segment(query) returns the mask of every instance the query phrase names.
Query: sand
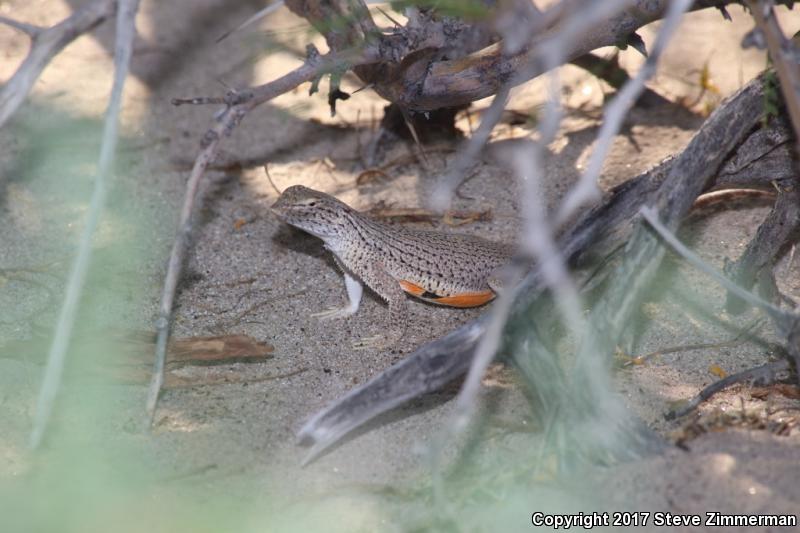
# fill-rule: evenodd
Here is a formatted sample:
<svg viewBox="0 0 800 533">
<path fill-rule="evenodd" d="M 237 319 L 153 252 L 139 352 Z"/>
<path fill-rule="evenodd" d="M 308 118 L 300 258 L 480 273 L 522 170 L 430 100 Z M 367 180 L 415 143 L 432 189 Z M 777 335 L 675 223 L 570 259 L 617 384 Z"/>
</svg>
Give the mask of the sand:
<svg viewBox="0 0 800 533">
<path fill-rule="evenodd" d="M 352 341 L 379 332 L 389 317 L 385 304 L 368 292 L 357 315 L 345 321 L 321 322 L 308 315 L 345 302 L 344 285 L 332 259 L 317 239 L 281 224 L 268 210 L 279 190 L 298 183 L 330 193 L 362 210 L 379 204 L 423 208 L 437 179 L 454 159 L 454 140 L 429 147 L 427 170 L 409 143 L 392 141 L 378 152 L 387 175 L 360 187 L 355 184 L 384 102 L 366 90 L 339 104 L 337 116 L 331 119 L 324 94 L 308 97 L 306 85 L 254 111 L 224 146 L 225 157 L 252 162 L 244 167 L 206 175 L 193 241 L 177 301 L 175 337 L 245 334 L 275 347 L 271 359 L 258 363 L 185 367 L 177 374 L 191 381 L 227 379 L 232 383 L 170 389 L 163 394 L 152 435 L 141 431 L 146 386 L 119 383 L 102 372 L 87 376 L 85 369 L 107 366 L 120 347 L 113 341 L 83 358 L 79 343 L 71 357 L 91 363 L 72 374 L 61 393 L 53 433 L 42 454 L 33 456 L 26 448 L 47 343 L 90 194 L 102 115 L 111 81 L 112 26 L 106 25 L 67 48 L 44 72 L 26 105 L 0 135 L 0 269 L 0 362 L 0 478 L 4 492 L 22 499 L 35 482 L 63 459 L 62 452 L 98 440 L 108 462 L 118 453 L 130 467 L 107 477 L 97 474 L 99 502 L 112 497 L 117 478 L 139 480 L 101 513 L 90 503 L 88 515 L 133 523 L 143 502 L 154 507 L 149 522 L 162 529 L 200 525 L 238 530 L 316 526 L 328 530 L 403 530 L 459 524 L 463 531 L 499 526 L 526 531 L 535 510 L 706 512 L 797 513 L 800 436 L 792 426 L 780 435 L 769 429 L 782 420 L 796 425 L 799 401 L 776 393 L 754 395 L 748 386 L 736 387 L 703 404 L 698 426 L 709 430 L 662 455 L 599 471 L 577 483 L 544 484 L 472 505 L 456 496 L 452 509 L 439 508 L 425 495 L 431 481 L 430 448 L 451 411 L 456 386 L 412 402 L 375 421 L 305 468 L 298 466 L 307 450 L 295 443 L 295 431 L 318 409 L 429 341 L 488 309 L 457 310 L 410 302 L 409 334 L 390 351 L 353 351 Z M 308 34 L 303 21 L 281 9 L 258 27 L 214 44 L 215 38 L 257 10 L 260 2 L 143 1 L 131 77 L 126 87 L 117 173 L 103 222 L 95 241 L 93 267 L 79 322 L 82 341 L 119 330 L 151 331 L 188 171 L 215 108 L 171 105 L 170 98 L 220 94 L 226 86 L 241 87 L 268 81 L 298 65 Z M 667 439 L 686 435 L 686 419 L 668 422 L 663 417 L 674 402 L 688 399 L 723 372 L 736 372 L 773 358 L 768 345 L 746 342 L 734 346 L 678 351 L 617 372 L 617 385 L 629 408 Z M 737 6 L 729 24 L 713 10 L 687 18 L 650 87 L 673 100 L 696 100 L 701 69 L 706 65 L 721 96 L 732 93 L 765 66 L 763 54 L 738 48 L 751 23 Z M 736 318 L 723 314 L 724 291 L 672 257 L 641 311 L 650 320 L 636 333 L 632 356 L 683 345 L 729 341 L 737 335 L 726 323 L 742 327 L 759 317 L 753 312 Z M 683 148 L 703 119 L 700 112 L 720 101 L 711 90 L 690 112 L 673 109 L 634 109 L 614 145 L 603 172 L 602 186 L 618 184 Z M 531 125 L 503 123 L 454 205 L 460 210 L 491 211 L 492 219 L 451 228 L 441 222 L 418 224 L 512 243 L 520 225 L 515 179 L 502 158 L 502 144 L 531 133 Z M 545 199 L 553 206 L 576 179 L 588 158 L 601 119 L 602 85 L 583 71 L 564 68 L 566 117 L 546 163 Z M 477 448 L 476 465 L 511 464 L 529 451 L 541 436 L 523 430 L 530 408 L 512 369 L 494 369 L 501 378 L 485 381 L 482 408 L 489 423 Z M 725 257 L 737 258 L 769 210 L 769 203 L 748 200 L 728 209 L 707 209 L 693 214 L 682 234 L 707 261 L 721 269 Z M 16 508 L 11 524 L 54 523 L 89 531 L 86 520 L 62 511 L 80 496 L 55 488 L 49 498 L 65 502 L 37 516 L 25 506 Z M 65 1 L 0 1 L 2 15 L 50 25 L 72 9 Z M 7 79 L 26 52 L 26 36 L 0 26 L 0 79 Z M 543 101 L 543 81 L 537 80 L 518 89 L 510 108 L 528 115 Z M 800 299 L 800 265 L 786 257 L 776 267 L 782 291 Z M 466 133 L 489 102 L 479 101 L 458 122 Z M 445 463 L 457 466 L 464 439 L 450 444 Z M 625 51 L 620 60 L 628 68 L 642 63 L 634 51 Z M 799 16 L 783 16 L 789 34 L 800 28 Z M 347 75 L 342 88 L 356 90 L 358 81 Z M 648 26 L 641 34 L 651 44 L 656 29 Z M 430 516 L 444 516 L 442 524 L 431 526 Z M 73 428 L 87 428 L 82 437 L 69 434 Z M 260 166 L 268 161 L 272 184 Z M 769 341 L 770 326 L 758 330 Z"/>
</svg>

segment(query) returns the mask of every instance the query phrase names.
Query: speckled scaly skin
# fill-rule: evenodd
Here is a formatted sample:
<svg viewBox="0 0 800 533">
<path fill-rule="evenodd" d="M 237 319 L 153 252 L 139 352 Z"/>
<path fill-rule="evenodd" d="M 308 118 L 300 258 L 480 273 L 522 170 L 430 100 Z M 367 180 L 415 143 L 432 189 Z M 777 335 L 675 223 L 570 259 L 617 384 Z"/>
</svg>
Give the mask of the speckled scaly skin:
<svg viewBox="0 0 800 533">
<path fill-rule="evenodd" d="M 332 196 L 298 185 L 286 189 L 272 207 L 273 212 L 282 220 L 323 240 L 327 249 L 333 253 L 343 271 L 350 302 L 347 307 L 318 314 L 327 318 L 347 316 L 357 311 L 362 292 L 361 281 L 388 302 L 393 322 L 392 343 L 402 336 L 406 307 L 404 291 L 429 302 L 458 307 L 471 307 L 484 304 L 496 295 L 489 282 L 498 269 L 509 262 L 512 252 L 511 247 L 468 235 L 444 233 L 387 225 L 356 211 Z"/>
</svg>

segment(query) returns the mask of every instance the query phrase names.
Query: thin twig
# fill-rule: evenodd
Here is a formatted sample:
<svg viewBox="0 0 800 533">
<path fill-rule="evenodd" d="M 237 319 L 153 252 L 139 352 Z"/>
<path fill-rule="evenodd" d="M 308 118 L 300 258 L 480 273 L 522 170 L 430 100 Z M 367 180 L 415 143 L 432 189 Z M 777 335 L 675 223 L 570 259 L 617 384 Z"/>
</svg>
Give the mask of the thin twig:
<svg viewBox="0 0 800 533">
<path fill-rule="evenodd" d="M 619 65 L 618 54 L 616 53 L 610 58 L 603 58 L 591 53 L 586 54 L 570 61 L 571 64 L 579 67 L 585 70 L 597 78 L 603 80 L 615 90 L 611 97 L 616 97 L 616 92 L 622 89 L 631 79 L 626 70 Z M 642 107 L 647 108 L 672 104 L 669 100 L 653 90 L 645 87 L 642 93 L 637 99 L 636 104 Z"/>
<path fill-rule="evenodd" d="M 45 28 L 22 22 L 2 16 L 0 16 L 0 24 L 3 24 L 18 30 L 24 33 L 34 40 L 45 30 Z"/>
<path fill-rule="evenodd" d="M 729 189 L 717 190 L 700 195 L 692 206 L 693 210 L 704 209 L 715 205 L 721 203 L 729 204 L 731 202 L 741 201 L 745 199 L 752 199 L 756 198 L 763 199 L 773 199 L 778 195 L 773 191 L 758 189 L 748 189 L 737 188 Z"/>
<path fill-rule="evenodd" d="M 626 367 L 643 364 L 648 360 L 654 357 L 675 353 L 698 350 L 715 349 L 737 346 L 746 342 L 738 336 L 734 340 L 724 341 L 716 343 L 697 343 L 663 348 L 644 354 L 637 356 L 620 356 L 625 359 L 622 366 Z"/>
<path fill-rule="evenodd" d="M 235 32 L 243 30 L 274 12 L 284 4 L 283 0 L 278 0 L 273 3 L 260 10 L 260 11 L 250 17 L 234 29 L 226 32 L 215 40 L 217 44 Z"/>
<path fill-rule="evenodd" d="M 32 39 L 32 45 L 27 56 L 11 78 L 0 90 L 0 129 L 17 110 L 23 102 L 42 71 L 52 59 L 71 42 L 79 36 L 91 30 L 113 14 L 117 4 L 115 0 L 98 0 L 79 10 L 58 24 L 46 29 L 37 28 L 27 24 L 12 21 L 4 18 L 2 22 L 27 33 Z"/>
<path fill-rule="evenodd" d="M 318 78 L 324 73 L 335 69 L 374 61 L 378 56 L 376 50 L 368 48 L 360 51 L 332 52 L 321 57 L 314 46 L 309 44 L 307 58 L 303 65 L 283 76 L 270 82 L 248 90 L 227 95 L 226 100 L 229 104 L 218 117 L 217 123 L 207 131 L 203 139 L 203 148 L 197 157 L 187 184 L 176 237 L 171 252 L 161 298 L 159 316 L 156 322 L 157 338 L 153 376 L 147 395 L 147 426 L 151 428 L 163 380 L 165 357 L 174 300 L 192 228 L 192 216 L 200 180 L 216 155 L 220 142 L 231 134 L 247 113 L 259 105 L 289 91 L 302 83 Z"/>
<path fill-rule="evenodd" d="M 747 381 L 754 381 L 764 384 L 764 382 L 774 379 L 776 374 L 790 369 L 790 362 L 784 359 L 771 362 L 734 374 L 730 375 L 711 384 L 703 389 L 693 398 L 680 408 L 669 412 L 664 415 L 667 420 L 670 420 L 685 416 L 694 410 L 703 402 L 709 399 L 714 395 L 735 384 Z"/>
<path fill-rule="evenodd" d="M 50 349 L 38 400 L 29 446 L 35 449 L 40 445 L 52 411 L 54 401 L 60 386 L 66 354 L 75 320 L 76 311 L 84 284 L 90 260 L 92 240 L 104 205 L 107 192 L 107 182 L 111 173 L 118 137 L 117 133 L 123 88 L 128 74 L 135 32 L 135 20 L 140 0 L 119 0 L 116 25 L 115 68 L 114 80 L 106 115 L 97 175 L 85 226 L 68 282 L 63 303 Z"/>
<path fill-rule="evenodd" d="M 447 173 L 437 184 L 432 195 L 431 205 L 434 210 L 446 210 L 450 205 L 452 195 L 464 178 L 466 172 L 488 141 L 492 131 L 501 118 L 510 96 L 510 88 L 504 87 L 495 96 L 490 106 L 483 114 L 480 124 L 464 147 L 460 150 L 458 155 Z"/>
<path fill-rule="evenodd" d="M 689 344 L 664 348 L 634 357 L 622 356 L 625 360 L 622 366 L 627 367 L 644 364 L 644 362 L 654 357 L 674 353 L 697 350 L 714 349 L 737 346 L 747 342 L 745 337 L 749 335 L 755 330 L 761 327 L 762 321 L 758 320 L 738 333 L 733 339 L 711 343 L 701 343 Z"/>
<path fill-rule="evenodd" d="M 175 106 L 186 105 L 218 105 L 227 103 L 225 97 L 196 97 L 192 98 L 173 98 L 170 103 Z"/>
<path fill-rule="evenodd" d="M 403 28 L 402 24 L 401 24 L 384 10 L 380 7 L 379 6 L 375 8 L 382 14 L 390 21 L 394 24 L 396 28 L 402 30 Z"/>
<path fill-rule="evenodd" d="M 265 163 L 263 166 L 264 171 L 268 181 L 278 196 L 282 194 L 278 187 L 275 184 L 270 174 L 268 167 L 268 163 Z"/>
</svg>

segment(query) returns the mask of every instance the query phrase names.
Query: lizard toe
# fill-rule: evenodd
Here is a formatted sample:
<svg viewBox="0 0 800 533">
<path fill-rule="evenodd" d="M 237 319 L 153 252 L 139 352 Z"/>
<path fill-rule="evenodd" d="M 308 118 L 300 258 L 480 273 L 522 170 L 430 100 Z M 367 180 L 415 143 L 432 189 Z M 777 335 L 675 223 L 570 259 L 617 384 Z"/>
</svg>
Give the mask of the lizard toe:
<svg viewBox="0 0 800 533">
<path fill-rule="evenodd" d="M 352 345 L 355 350 L 361 350 L 375 348 L 382 348 L 386 346 L 387 340 L 383 335 L 376 335 L 369 337 L 365 337 L 356 341 L 354 341 Z"/>
<path fill-rule="evenodd" d="M 329 320 L 343 318 L 350 316 L 355 313 L 351 308 L 346 306 L 346 307 L 335 308 L 331 308 L 321 312 L 313 313 L 309 316 L 322 320 Z"/>
</svg>

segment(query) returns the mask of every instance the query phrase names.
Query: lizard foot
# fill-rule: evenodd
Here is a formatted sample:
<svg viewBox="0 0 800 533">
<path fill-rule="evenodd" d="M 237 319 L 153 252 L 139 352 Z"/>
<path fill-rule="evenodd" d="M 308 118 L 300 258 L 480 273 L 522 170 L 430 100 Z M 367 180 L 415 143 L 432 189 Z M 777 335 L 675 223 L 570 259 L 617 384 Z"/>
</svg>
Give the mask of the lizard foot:
<svg viewBox="0 0 800 533">
<path fill-rule="evenodd" d="M 344 318 L 350 316 L 356 312 L 349 306 L 344 307 L 336 308 L 331 308 L 325 311 L 320 312 L 311 314 L 310 316 L 322 320 L 326 320 Z"/>
<path fill-rule="evenodd" d="M 352 343 L 355 350 L 372 349 L 387 349 L 392 347 L 397 344 L 402 337 L 402 332 L 398 332 L 387 335 L 380 334 L 360 339 Z"/>
<path fill-rule="evenodd" d="M 376 335 L 369 337 L 365 337 L 356 341 L 354 341 L 352 345 L 355 350 L 361 350 L 373 348 L 382 348 L 386 347 L 387 339 L 382 335 Z"/>
</svg>

